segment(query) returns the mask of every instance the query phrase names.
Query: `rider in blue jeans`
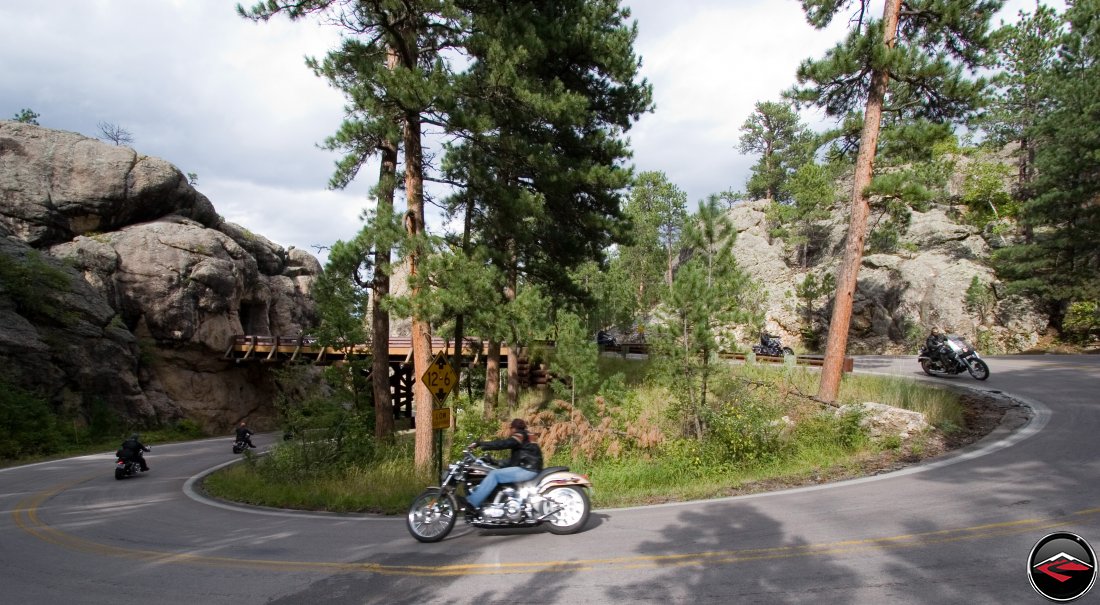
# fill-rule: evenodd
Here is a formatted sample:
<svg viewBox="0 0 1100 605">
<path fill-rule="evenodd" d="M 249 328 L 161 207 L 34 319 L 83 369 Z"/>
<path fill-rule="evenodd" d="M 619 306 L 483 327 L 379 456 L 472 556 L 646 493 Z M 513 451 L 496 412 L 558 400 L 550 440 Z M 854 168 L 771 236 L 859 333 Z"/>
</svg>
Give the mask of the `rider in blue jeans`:
<svg viewBox="0 0 1100 605">
<path fill-rule="evenodd" d="M 498 484 L 523 482 L 534 478 L 542 468 L 542 457 L 540 447 L 531 441 L 525 421 L 515 418 L 510 425 L 512 433 L 508 438 L 495 441 L 475 442 L 470 446 L 488 450 L 511 449 L 511 456 L 506 466 L 490 471 L 486 477 L 467 497 L 468 512 L 476 511 Z"/>
</svg>

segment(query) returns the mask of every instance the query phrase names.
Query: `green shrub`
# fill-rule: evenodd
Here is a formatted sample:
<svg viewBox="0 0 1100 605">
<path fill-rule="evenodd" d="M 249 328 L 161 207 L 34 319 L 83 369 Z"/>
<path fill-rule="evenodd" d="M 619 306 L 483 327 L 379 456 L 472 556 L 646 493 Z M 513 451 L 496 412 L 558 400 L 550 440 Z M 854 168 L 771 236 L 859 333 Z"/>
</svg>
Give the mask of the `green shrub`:
<svg viewBox="0 0 1100 605">
<path fill-rule="evenodd" d="M 10 385 L 0 384 L 0 459 L 17 459 L 33 456 L 52 454 L 60 449 L 62 442 L 62 437 L 57 425 L 56 418 L 46 400 L 34 394 Z"/>
</svg>

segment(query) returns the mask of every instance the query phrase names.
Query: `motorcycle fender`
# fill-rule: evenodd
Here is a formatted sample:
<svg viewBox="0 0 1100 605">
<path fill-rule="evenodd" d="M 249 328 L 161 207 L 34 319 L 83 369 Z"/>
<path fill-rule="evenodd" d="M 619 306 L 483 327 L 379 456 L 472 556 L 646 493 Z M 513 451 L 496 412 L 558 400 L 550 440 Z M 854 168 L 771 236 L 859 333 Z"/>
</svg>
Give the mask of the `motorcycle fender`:
<svg viewBox="0 0 1100 605">
<path fill-rule="evenodd" d="M 585 476 L 577 473 L 563 471 L 551 474 L 543 478 L 539 483 L 536 490 L 541 494 L 552 488 L 569 485 L 577 485 L 591 489 L 592 485 L 591 481 Z"/>
</svg>

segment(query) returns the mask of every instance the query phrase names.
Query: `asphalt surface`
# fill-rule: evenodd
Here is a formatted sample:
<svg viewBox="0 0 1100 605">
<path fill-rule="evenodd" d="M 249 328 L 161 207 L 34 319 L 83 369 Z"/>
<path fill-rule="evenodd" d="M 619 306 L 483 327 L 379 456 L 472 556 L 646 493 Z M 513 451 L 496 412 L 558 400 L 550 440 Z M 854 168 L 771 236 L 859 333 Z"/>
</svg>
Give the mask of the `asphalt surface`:
<svg viewBox="0 0 1100 605">
<path fill-rule="evenodd" d="M 1027 579 L 1028 556 L 1037 541 L 1053 531 L 1072 531 L 1100 548 L 1100 459 L 1096 436 L 1100 430 L 1100 356 L 1018 356 L 988 359 L 993 376 L 982 384 L 966 376 L 937 380 L 958 387 L 1000 392 L 1015 418 L 978 443 L 935 460 L 886 475 L 768 494 L 654 507 L 594 511 L 583 533 L 557 537 L 539 529 L 489 532 L 460 526 L 440 544 L 419 544 L 407 534 L 403 519 L 298 513 L 241 507 L 207 501 L 192 490 L 196 477 L 234 459 L 231 437 L 181 444 L 152 445 L 149 474 L 116 482 L 110 453 L 0 470 L 0 603 L 160 604 L 567 603 L 1044 603 Z M 915 358 L 857 358 L 857 370 L 921 377 Z M 1100 602 L 1100 590 L 1093 590 L 1079 602 Z M 262 435 L 256 442 L 265 448 L 274 437 Z"/>
</svg>

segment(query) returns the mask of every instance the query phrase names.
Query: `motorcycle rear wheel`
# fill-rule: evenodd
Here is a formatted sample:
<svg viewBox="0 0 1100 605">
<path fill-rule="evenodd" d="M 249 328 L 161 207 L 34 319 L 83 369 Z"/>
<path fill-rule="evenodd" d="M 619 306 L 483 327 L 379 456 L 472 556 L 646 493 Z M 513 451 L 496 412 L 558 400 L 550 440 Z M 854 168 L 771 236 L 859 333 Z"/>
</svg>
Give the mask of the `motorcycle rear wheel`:
<svg viewBox="0 0 1100 605">
<path fill-rule="evenodd" d="M 988 366 L 983 360 L 975 358 L 969 358 L 965 360 L 969 372 L 973 378 L 980 381 L 984 381 L 989 377 L 990 373 Z"/>
<path fill-rule="evenodd" d="M 574 486 L 566 486 L 553 489 L 546 493 L 546 497 L 559 509 L 556 513 L 547 518 L 548 528 L 551 533 L 562 535 L 574 533 L 581 530 L 587 522 L 591 508 L 590 501 L 586 492 L 583 488 Z"/>
<path fill-rule="evenodd" d="M 115 476 L 116 480 L 121 480 L 125 478 L 125 472 L 121 469 L 116 467 L 115 472 Z"/>
<path fill-rule="evenodd" d="M 429 488 L 415 498 L 409 509 L 407 517 L 407 529 L 414 538 L 421 542 L 437 542 L 445 538 L 454 527 L 457 517 L 458 508 L 456 500 L 452 494 L 444 494 L 440 488 Z"/>
</svg>

